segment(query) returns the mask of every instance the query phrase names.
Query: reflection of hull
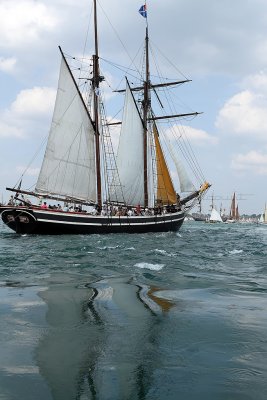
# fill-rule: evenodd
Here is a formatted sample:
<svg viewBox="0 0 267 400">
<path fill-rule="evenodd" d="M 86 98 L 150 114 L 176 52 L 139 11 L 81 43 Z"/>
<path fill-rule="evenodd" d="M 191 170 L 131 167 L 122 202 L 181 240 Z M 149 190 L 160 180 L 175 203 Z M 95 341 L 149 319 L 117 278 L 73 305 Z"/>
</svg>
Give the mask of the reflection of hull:
<svg viewBox="0 0 267 400">
<path fill-rule="evenodd" d="M 184 217 L 184 211 L 179 211 L 170 214 L 150 216 L 134 216 L 130 217 L 108 216 L 94 216 L 83 213 L 73 213 L 54 210 L 45 210 L 38 208 L 33 208 L 7 206 L 5 207 L 0 207 L 0 212 L 2 212 L 2 220 L 7 226 L 17 233 L 24 234 L 96 234 L 119 233 L 135 233 L 158 232 L 177 231 L 183 223 Z"/>
<path fill-rule="evenodd" d="M 60 284 L 51 283 L 46 291 L 42 291 L 38 294 L 47 303 L 47 313 L 46 317 L 48 326 L 39 342 L 35 352 L 36 360 L 40 373 L 46 381 L 55 400 L 92 399 L 144 399 L 151 388 L 157 391 L 157 381 L 153 383 L 153 373 L 161 364 L 158 351 L 160 335 L 164 330 L 164 324 L 168 318 L 161 318 L 161 314 L 169 311 L 174 304 L 160 293 L 158 298 L 155 293 L 161 289 L 143 285 L 128 277 L 120 278 L 111 278 L 92 283 L 77 285 L 77 276 L 73 277 L 74 281 L 66 283 L 57 275 L 57 280 Z"/>
</svg>

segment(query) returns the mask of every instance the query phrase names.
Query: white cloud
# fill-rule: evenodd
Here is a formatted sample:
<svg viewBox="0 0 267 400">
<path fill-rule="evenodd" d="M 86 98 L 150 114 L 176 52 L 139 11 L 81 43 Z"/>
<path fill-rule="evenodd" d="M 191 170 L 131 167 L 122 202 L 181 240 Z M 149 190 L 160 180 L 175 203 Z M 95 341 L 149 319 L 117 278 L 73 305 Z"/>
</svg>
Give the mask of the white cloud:
<svg viewBox="0 0 267 400">
<path fill-rule="evenodd" d="M 10 137 L 22 138 L 24 135 L 23 129 L 20 128 L 15 126 L 8 122 L 0 121 L 0 139 L 1 137 L 12 138 Z M 1 118 L 1 113 L 0 116 Z"/>
<path fill-rule="evenodd" d="M 0 71 L 7 72 L 11 72 L 13 71 L 17 61 L 16 58 L 13 57 L 7 58 L 0 57 Z"/>
<path fill-rule="evenodd" d="M 242 86 L 245 87 L 252 89 L 257 92 L 264 94 L 267 94 L 267 73 L 266 73 L 263 71 L 260 72 L 246 77 L 245 77 L 242 82 Z"/>
<path fill-rule="evenodd" d="M 258 175 L 267 175 L 267 154 L 253 150 L 251 151 L 250 151 L 246 154 L 237 154 L 233 157 L 231 165 L 232 169 L 233 169 L 240 172 L 252 172 Z"/>
<path fill-rule="evenodd" d="M 181 137 L 182 138 L 187 139 L 191 142 L 198 145 L 203 145 L 207 144 L 212 145 L 216 145 L 218 142 L 218 138 L 215 137 L 209 134 L 205 131 L 200 129 L 193 128 L 189 126 L 183 125 L 177 125 L 166 130 L 166 134 L 170 141 L 171 140 L 176 140 Z"/>
<path fill-rule="evenodd" d="M 46 115 L 51 113 L 55 100 L 56 95 L 56 91 L 52 88 L 44 87 L 35 87 L 31 89 L 22 90 L 17 96 L 16 100 L 12 104 L 10 110 L 11 113 L 17 116 L 29 118 L 29 117 L 34 118 L 38 117 L 41 115 Z"/>
<path fill-rule="evenodd" d="M 267 126 L 267 115 L 266 111 L 267 103 L 267 99 L 262 93 L 250 90 L 245 90 L 231 97 L 219 112 L 216 122 L 216 126 L 225 133 L 233 133 L 239 135 L 249 135 L 253 134 L 253 137 L 260 137 L 266 140 Z"/>
<path fill-rule="evenodd" d="M 45 32 L 53 30 L 56 26 L 57 21 L 55 17 L 45 4 L 31 0 L 20 0 L 19 2 L 15 0 L 2 0 L 0 3 L 0 47 L 9 49 L 13 47 L 18 47 L 22 44 L 37 42 L 42 34 Z"/>
<path fill-rule="evenodd" d="M 23 138 L 29 136 L 34 132 L 42 131 L 42 128 L 38 129 L 35 124 L 40 126 L 44 119 L 48 118 L 52 114 L 56 93 L 56 92 L 53 88 L 43 87 L 35 87 L 31 89 L 22 90 L 17 96 L 15 100 L 8 109 L 2 110 L 0 113 L 0 137 L 6 137 L 8 138 L 12 137 Z"/>
</svg>

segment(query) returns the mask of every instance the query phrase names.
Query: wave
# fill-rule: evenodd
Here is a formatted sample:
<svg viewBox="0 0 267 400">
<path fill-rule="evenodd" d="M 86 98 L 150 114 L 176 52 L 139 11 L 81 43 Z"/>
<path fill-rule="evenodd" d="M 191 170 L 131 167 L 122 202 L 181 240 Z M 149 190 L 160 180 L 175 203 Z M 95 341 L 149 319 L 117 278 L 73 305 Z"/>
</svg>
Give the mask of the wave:
<svg viewBox="0 0 267 400">
<path fill-rule="evenodd" d="M 143 269 L 147 269 L 151 270 L 158 271 L 162 270 L 164 268 L 165 264 L 154 264 L 148 263 L 142 262 L 144 263 L 138 263 L 133 266 Z"/>
<path fill-rule="evenodd" d="M 229 250 L 229 254 L 235 255 L 233 254 L 239 254 L 243 253 L 243 250 L 234 249 L 230 251 Z"/>
<path fill-rule="evenodd" d="M 156 249 L 155 250 L 156 253 L 170 257 L 173 257 L 177 254 L 173 253 L 168 253 L 166 250 Z"/>
</svg>

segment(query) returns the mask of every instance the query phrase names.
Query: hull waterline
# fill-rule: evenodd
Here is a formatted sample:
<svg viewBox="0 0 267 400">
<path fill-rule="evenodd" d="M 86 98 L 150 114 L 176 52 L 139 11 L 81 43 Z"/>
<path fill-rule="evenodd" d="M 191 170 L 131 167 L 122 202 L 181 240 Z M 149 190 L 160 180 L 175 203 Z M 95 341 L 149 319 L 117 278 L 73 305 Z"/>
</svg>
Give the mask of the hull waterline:
<svg viewBox="0 0 267 400">
<path fill-rule="evenodd" d="M 32 208 L 18 207 L 0 207 L 1 216 L 4 223 L 11 229 L 17 233 L 22 234 L 47 234 L 51 235 L 70 234 L 97 234 L 120 233 L 138 233 L 157 232 L 178 231 L 182 224 L 184 219 L 184 212 L 180 211 L 173 213 L 163 215 L 147 216 L 133 216 L 129 217 L 125 216 L 121 217 L 115 216 L 96 216 L 80 213 L 74 213 L 58 211 L 44 210 Z"/>
</svg>

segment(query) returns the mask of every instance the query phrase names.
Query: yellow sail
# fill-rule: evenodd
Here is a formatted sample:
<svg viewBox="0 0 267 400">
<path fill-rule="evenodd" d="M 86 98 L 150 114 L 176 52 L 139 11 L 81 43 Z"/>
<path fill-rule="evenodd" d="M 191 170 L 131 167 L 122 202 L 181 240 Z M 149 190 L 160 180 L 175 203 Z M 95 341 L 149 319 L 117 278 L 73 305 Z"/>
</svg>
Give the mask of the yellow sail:
<svg viewBox="0 0 267 400">
<path fill-rule="evenodd" d="M 173 185 L 163 153 L 160 145 L 158 131 L 156 126 L 154 123 L 153 133 L 154 131 L 154 138 L 156 150 L 157 176 L 157 201 L 166 204 L 176 204 L 177 200 L 176 193 Z"/>
</svg>

